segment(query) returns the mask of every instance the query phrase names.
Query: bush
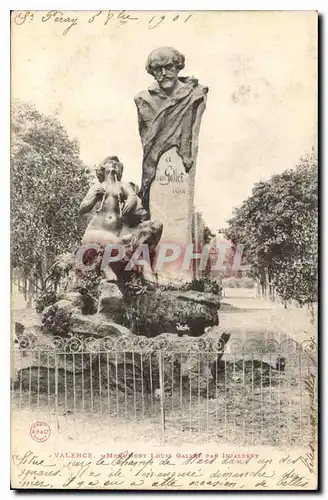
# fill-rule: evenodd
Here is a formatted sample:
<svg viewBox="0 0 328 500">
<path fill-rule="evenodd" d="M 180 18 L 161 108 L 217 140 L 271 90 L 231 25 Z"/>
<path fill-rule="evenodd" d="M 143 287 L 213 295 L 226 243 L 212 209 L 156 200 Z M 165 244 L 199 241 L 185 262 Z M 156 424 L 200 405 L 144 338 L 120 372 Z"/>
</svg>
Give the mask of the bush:
<svg viewBox="0 0 328 500">
<path fill-rule="evenodd" d="M 222 286 L 225 288 L 247 288 L 251 289 L 255 286 L 255 282 L 252 278 L 248 277 L 238 278 L 234 277 L 230 277 L 228 278 L 224 278 L 222 281 Z"/>
<path fill-rule="evenodd" d="M 36 305 L 35 306 L 36 312 L 40 314 L 47 307 L 54 304 L 58 299 L 57 297 L 57 293 L 52 290 L 48 290 L 50 291 L 45 291 L 40 294 L 36 301 Z"/>
<path fill-rule="evenodd" d="M 101 279 L 101 276 L 98 275 L 95 270 L 91 270 L 80 276 L 76 281 L 73 288 L 73 291 L 79 292 L 83 298 L 84 307 L 82 309 L 82 314 L 94 314 L 97 310 L 97 305 L 99 297 L 99 287 Z"/>
<path fill-rule="evenodd" d="M 47 311 L 43 314 L 41 327 L 44 333 L 56 336 L 64 336 L 69 333 L 70 325 L 71 313 L 62 309 L 59 309 L 57 305 L 51 305 Z"/>
<path fill-rule="evenodd" d="M 206 293 L 211 293 L 217 295 L 221 295 L 222 288 L 220 284 L 217 280 L 212 278 L 208 276 L 203 276 L 199 278 L 195 278 L 191 281 L 187 283 L 183 281 L 180 283 L 173 283 L 163 284 L 158 287 L 163 291 L 167 290 L 178 291 L 189 291 L 191 290 Z"/>
<path fill-rule="evenodd" d="M 199 278 L 194 278 L 191 282 L 185 285 L 184 288 L 186 290 L 192 290 L 201 292 L 210 293 L 217 295 L 221 295 L 221 287 L 218 281 L 208 276 L 203 276 Z"/>
</svg>

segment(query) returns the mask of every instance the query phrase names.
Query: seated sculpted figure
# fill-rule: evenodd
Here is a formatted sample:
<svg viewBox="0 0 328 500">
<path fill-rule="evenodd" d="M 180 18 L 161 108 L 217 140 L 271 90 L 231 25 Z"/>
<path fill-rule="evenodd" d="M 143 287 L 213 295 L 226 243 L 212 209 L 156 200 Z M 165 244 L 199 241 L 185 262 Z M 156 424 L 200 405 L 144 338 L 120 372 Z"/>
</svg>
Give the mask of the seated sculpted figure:
<svg viewBox="0 0 328 500">
<path fill-rule="evenodd" d="M 123 165 L 116 156 L 110 156 L 101 162 L 96 171 L 98 182 L 90 188 L 80 207 L 80 214 L 88 213 L 96 206 L 96 210 L 86 230 L 82 240 L 82 245 L 97 244 L 104 248 L 106 244 L 114 244 L 123 245 L 125 249 L 125 259 L 129 259 L 139 245 L 145 244 L 149 245 L 149 252 L 151 256 L 161 237 L 163 227 L 161 223 L 157 221 L 147 220 L 147 212 L 143 209 L 141 201 L 136 192 L 136 186 L 132 183 L 121 182 L 123 171 Z M 114 281 L 118 279 L 113 269 L 113 263 L 112 268 L 108 266 L 103 270 L 107 281 Z M 155 278 L 151 267 L 142 266 L 142 272 L 145 279 L 154 282 Z"/>
</svg>

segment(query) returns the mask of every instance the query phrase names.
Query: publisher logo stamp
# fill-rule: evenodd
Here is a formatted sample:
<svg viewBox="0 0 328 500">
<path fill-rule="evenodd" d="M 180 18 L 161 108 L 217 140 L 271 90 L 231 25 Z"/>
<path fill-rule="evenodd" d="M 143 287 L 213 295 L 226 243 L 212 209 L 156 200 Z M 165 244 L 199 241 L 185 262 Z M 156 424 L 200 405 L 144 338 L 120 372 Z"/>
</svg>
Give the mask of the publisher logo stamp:
<svg viewBox="0 0 328 500">
<path fill-rule="evenodd" d="M 30 429 L 30 434 L 33 440 L 37 442 L 41 443 L 45 441 L 49 438 L 51 434 L 51 430 L 49 426 L 46 422 L 36 422 L 34 423 L 33 423 Z"/>
</svg>

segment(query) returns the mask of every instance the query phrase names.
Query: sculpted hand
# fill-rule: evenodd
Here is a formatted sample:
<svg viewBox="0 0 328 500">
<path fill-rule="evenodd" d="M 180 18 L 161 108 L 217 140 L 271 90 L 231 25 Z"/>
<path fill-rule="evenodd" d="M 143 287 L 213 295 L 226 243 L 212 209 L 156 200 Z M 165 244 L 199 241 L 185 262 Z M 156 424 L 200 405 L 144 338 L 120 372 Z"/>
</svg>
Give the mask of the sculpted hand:
<svg viewBox="0 0 328 500">
<path fill-rule="evenodd" d="M 106 191 L 103 187 L 100 186 L 96 189 L 95 196 L 97 199 L 101 199 L 104 195 Z"/>
<path fill-rule="evenodd" d="M 136 197 L 132 196 L 128 198 L 127 199 L 122 209 L 122 215 L 125 215 L 135 208 L 136 198 Z"/>
<path fill-rule="evenodd" d="M 189 172 L 193 166 L 193 162 L 194 163 L 192 159 L 184 159 L 184 164 L 186 173 L 190 173 Z"/>
</svg>

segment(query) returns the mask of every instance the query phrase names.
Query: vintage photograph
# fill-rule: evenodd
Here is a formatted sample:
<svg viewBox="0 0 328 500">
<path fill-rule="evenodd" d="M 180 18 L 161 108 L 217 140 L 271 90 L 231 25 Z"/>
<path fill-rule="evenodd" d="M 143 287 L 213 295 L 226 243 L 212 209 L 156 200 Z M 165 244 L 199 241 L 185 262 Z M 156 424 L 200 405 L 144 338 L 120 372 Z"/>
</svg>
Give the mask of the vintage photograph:
<svg viewBox="0 0 328 500">
<path fill-rule="evenodd" d="M 11 485 L 12 489 L 221 490 L 317 490 L 318 403 L 317 382 L 318 260 L 318 13 L 313 11 L 11 11 L 11 378 Z"/>
</svg>

